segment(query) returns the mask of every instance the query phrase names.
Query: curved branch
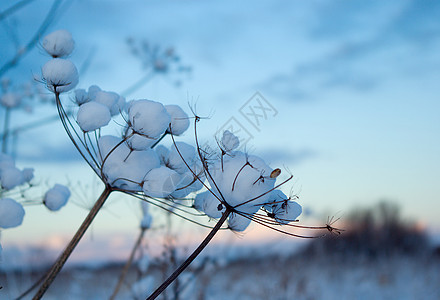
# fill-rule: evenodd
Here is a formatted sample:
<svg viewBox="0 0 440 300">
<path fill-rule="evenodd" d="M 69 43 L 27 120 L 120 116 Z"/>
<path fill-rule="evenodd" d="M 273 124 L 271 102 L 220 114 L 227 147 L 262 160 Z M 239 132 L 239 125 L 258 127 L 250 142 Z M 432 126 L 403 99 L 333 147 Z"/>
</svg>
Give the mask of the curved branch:
<svg viewBox="0 0 440 300">
<path fill-rule="evenodd" d="M 38 42 L 40 38 L 48 28 L 52 22 L 54 18 L 56 12 L 63 0 L 54 0 L 50 10 L 46 16 L 44 20 L 34 35 L 28 43 L 16 53 L 14 57 L 1 66 L 0 71 L 0 77 L 2 77 L 8 70 L 17 65 L 22 58 L 31 50 L 33 49 Z"/>
<path fill-rule="evenodd" d="M 206 237 L 202 242 L 186 260 L 176 269 L 174 273 L 169 276 L 162 284 L 162 285 L 155 290 L 146 300 L 151 300 L 155 299 L 175 280 L 191 263 L 201 252 L 208 244 L 219 230 L 230 214 L 231 212 L 230 210 L 226 210 L 215 226 Z"/>
</svg>

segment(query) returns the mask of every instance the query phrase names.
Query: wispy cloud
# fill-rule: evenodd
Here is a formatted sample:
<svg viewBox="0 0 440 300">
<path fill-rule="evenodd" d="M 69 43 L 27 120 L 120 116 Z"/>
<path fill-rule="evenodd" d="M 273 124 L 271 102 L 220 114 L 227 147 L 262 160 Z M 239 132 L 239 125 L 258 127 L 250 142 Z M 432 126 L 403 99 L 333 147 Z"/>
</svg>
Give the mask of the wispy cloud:
<svg viewBox="0 0 440 300">
<path fill-rule="evenodd" d="M 342 2 L 335 7 L 331 6 L 321 6 L 316 17 L 317 23 L 309 24 L 308 37 L 309 41 L 313 44 L 327 43 L 333 45 L 330 50 L 324 50 L 313 59 L 295 66 L 291 72 L 276 74 L 261 83 L 264 89 L 279 96 L 298 101 L 308 99 L 313 99 L 320 93 L 332 89 L 345 89 L 364 92 L 369 91 L 383 84 L 389 78 L 394 78 L 402 76 L 413 76 L 428 75 L 439 70 L 432 65 L 440 66 L 439 50 L 440 42 L 440 4 L 432 1 L 411 1 L 407 3 L 395 3 L 380 13 L 380 9 L 384 7 L 383 2 L 367 5 L 363 2 Z"/>
</svg>

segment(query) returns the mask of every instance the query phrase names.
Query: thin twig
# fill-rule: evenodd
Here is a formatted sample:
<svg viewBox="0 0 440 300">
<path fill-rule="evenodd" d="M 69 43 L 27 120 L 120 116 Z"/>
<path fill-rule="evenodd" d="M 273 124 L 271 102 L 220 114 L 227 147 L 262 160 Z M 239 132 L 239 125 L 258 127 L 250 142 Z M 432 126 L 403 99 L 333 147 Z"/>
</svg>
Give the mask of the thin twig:
<svg viewBox="0 0 440 300">
<path fill-rule="evenodd" d="M 201 252 L 205 248 L 215 235 L 229 216 L 231 212 L 230 210 L 226 210 L 213 229 L 209 233 L 206 237 L 202 242 L 186 260 L 176 269 L 174 273 L 169 276 L 167 280 L 164 281 L 161 286 L 156 289 L 146 300 L 151 300 L 155 299 L 175 280 L 191 263 Z"/>
<path fill-rule="evenodd" d="M 63 0 L 54 0 L 50 10 L 46 16 L 44 20 L 29 42 L 21 49 L 15 55 L 15 56 L 0 67 L 0 78 L 5 73 L 11 68 L 17 65 L 20 60 L 32 49 L 33 49 L 38 42 L 40 38 L 45 32 L 54 19 L 56 12 Z"/>
<path fill-rule="evenodd" d="M 14 13 L 21 8 L 35 0 L 23 0 L 18 2 L 17 2 L 8 8 L 1 12 L 0 13 L 0 20 L 2 20 L 10 15 Z"/>
<path fill-rule="evenodd" d="M 5 111 L 5 117 L 3 130 L 2 141 L 2 153 L 6 153 L 7 151 L 7 141 L 9 133 L 9 126 L 11 109 L 8 106 Z"/>
<path fill-rule="evenodd" d="M 142 228 L 132 250 L 130 254 L 129 258 L 124 266 L 114 290 L 112 296 L 111 294 L 110 300 L 114 300 L 117 295 L 121 287 L 124 282 L 125 278 L 132 263 L 136 252 L 140 245 L 144 236 L 146 229 Z"/>
<path fill-rule="evenodd" d="M 51 268 L 47 274 L 43 283 L 38 291 L 32 299 L 37 300 L 41 299 L 54 280 L 81 239 L 103 205 L 112 191 L 111 187 L 107 185 L 106 187 L 79 228 L 76 233 L 63 252 L 58 258 Z"/>
</svg>

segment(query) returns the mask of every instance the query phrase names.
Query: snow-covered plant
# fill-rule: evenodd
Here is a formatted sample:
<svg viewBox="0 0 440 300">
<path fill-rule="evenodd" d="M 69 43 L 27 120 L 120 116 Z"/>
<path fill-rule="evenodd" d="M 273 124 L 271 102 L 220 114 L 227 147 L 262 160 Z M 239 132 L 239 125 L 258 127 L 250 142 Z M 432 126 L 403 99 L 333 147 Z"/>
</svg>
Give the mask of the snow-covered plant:
<svg viewBox="0 0 440 300">
<path fill-rule="evenodd" d="M 28 205 L 44 204 L 50 210 L 57 210 L 67 203 L 70 196 L 70 192 L 68 188 L 56 183 L 55 187 L 46 192 L 44 197 L 29 196 L 31 190 L 33 186 L 34 170 L 31 168 L 20 169 L 16 167 L 14 159 L 8 155 L 0 153 L 0 230 L 16 227 L 22 224 L 25 214 L 23 206 Z"/>
<path fill-rule="evenodd" d="M 56 57 L 46 63 L 42 69 L 42 77 L 48 89 L 54 93 L 60 118 L 69 138 L 85 160 L 104 184 L 105 188 L 72 240 L 47 274 L 34 299 L 40 299 L 52 282 L 110 194 L 114 192 L 122 192 L 182 217 L 187 220 L 212 229 L 200 245 L 148 299 L 154 299 L 181 274 L 206 246 L 219 230 L 244 231 L 253 222 L 293 236 L 309 238 L 288 230 L 294 228 L 308 228 L 329 229 L 329 226 L 309 227 L 297 225 L 296 221 L 301 212 L 301 206 L 296 202 L 297 197 L 287 196 L 281 192 L 280 188 L 293 179 L 292 175 L 279 181 L 281 170 L 270 166 L 260 157 L 236 150 L 239 146 L 239 139 L 229 131 L 225 131 L 218 143 L 218 150 L 201 149 L 197 134 L 200 117 L 195 113 L 190 117 L 177 105 L 164 105 L 159 102 L 147 99 L 132 100 L 127 102 L 122 96 L 114 92 L 104 91 L 96 86 L 90 86 L 87 91 L 83 89 L 76 90 L 73 102 L 77 107 L 76 117 L 72 120 L 65 110 L 61 94 L 73 89 L 78 82 L 78 74 L 74 65 L 69 60 Z M 194 122 L 195 146 L 175 140 L 176 136 L 183 134 L 189 127 L 191 118 Z M 212 227 L 195 218 L 206 216 L 216 220 L 216 224 Z M 171 139 L 173 145 L 169 148 L 159 144 L 168 135 Z M 121 125 L 119 135 L 112 133 L 111 125 Z M 141 228 L 143 231 L 151 225 L 147 217 Z M 56 41 L 64 44 L 64 38 Z M 49 48 L 64 48 L 55 45 Z M 201 189 L 205 191 L 196 195 Z M 60 198 L 64 193 L 58 193 Z M 62 201 L 53 201 L 58 204 Z"/>
<path fill-rule="evenodd" d="M 35 85 L 34 77 L 26 82 L 18 82 L 13 78 L 8 77 L 7 73 L 14 68 L 21 64 L 24 57 L 39 45 L 40 39 L 45 33 L 63 7 L 64 0 L 59 1 L 53 1 L 52 5 L 39 25 L 32 28 L 33 32 L 27 40 L 20 36 L 20 31 L 16 14 L 22 9 L 34 1 L 16 1 L 7 8 L 2 11 L 0 18 L 6 29 L 7 37 L 11 41 L 2 40 L 2 49 L 5 50 L 0 61 L 0 82 L 1 86 L 0 95 L 0 111 L 4 116 L 1 138 L 2 144 L 2 153 L 8 153 L 12 152 L 8 148 L 9 141 L 12 137 L 16 141 L 18 134 L 47 121 L 46 117 L 26 124 L 21 123 L 11 128 L 11 123 L 15 119 L 12 115 L 13 111 L 23 110 L 27 112 L 32 112 L 34 108 L 53 99 L 47 97 L 46 92 L 42 89 L 41 85 Z M 53 38 L 58 39 L 62 38 L 59 33 L 52 35 L 52 38 L 45 39 L 42 46 L 48 49 L 52 48 L 54 54 L 61 51 L 60 55 L 68 50 L 54 47 Z"/>
<path fill-rule="evenodd" d="M 172 81 L 177 86 L 181 85 L 182 75 L 188 74 L 192 71 L 191 67 L 182 64 L 180 56 L 178 55 L 173 47 L 161 47 L 160 45 L 152 44 L 148 41 L 144 39 L 136 39 L 130 36 L 126 41 L 132 55 L 136 57 L 141 63 L 143 70 L 146 72 L 144 76 L 123 91 L 122 94 L 127 95 L 131 94 L 144 85 L 149 80 L 153 74 L 162 75 L 173 78 Z"/>
</svg>

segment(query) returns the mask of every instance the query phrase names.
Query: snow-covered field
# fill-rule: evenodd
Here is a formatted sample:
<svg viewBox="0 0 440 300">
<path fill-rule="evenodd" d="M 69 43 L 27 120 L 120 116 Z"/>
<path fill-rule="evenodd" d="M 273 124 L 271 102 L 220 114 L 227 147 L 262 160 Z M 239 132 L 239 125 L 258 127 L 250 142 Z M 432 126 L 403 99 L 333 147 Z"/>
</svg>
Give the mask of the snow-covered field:
<svg viewBox="0 0 440 300">
<path fill-rule="evenodd" d="M 281 258 L 274 256 L 264 258 L 248 259 L 243 258 L 220 266 L 210 265 L 197 274 L 183 276 L 179 284 L 179 299 L 338 299 L 440 299 L 440 256 L 430 254 L 418 257 L 394 255 L 390 257 L 371 259 L 364 259 L 359 257 L 343 258 L 330 255 L 309 259 L 299 255 Z M 116 282 L 122 265 L 114 264 L 99 268 L 83 267 L 71 268 L 62 274 L 55 282 L 44 299 L 108 299 Z M 33 277 L 28 274 L 10 273 L 2 274 L 0 278 L 3 288 L 0 292 L 0 299 L 11 299 L 17 296 L 17 289 L 28 287 Z M 133 270 L 127 280 L 128 284 L 124 286 L 117 299 L 134 299 L 128 287 L 135 279 L 136 274 Z M 153 265 L 151 271 L 158 284 L 163 275 L 158 267 Z M 174 299 L 174 293 L 171 286 L 166 299 Z"/>
</svg>

